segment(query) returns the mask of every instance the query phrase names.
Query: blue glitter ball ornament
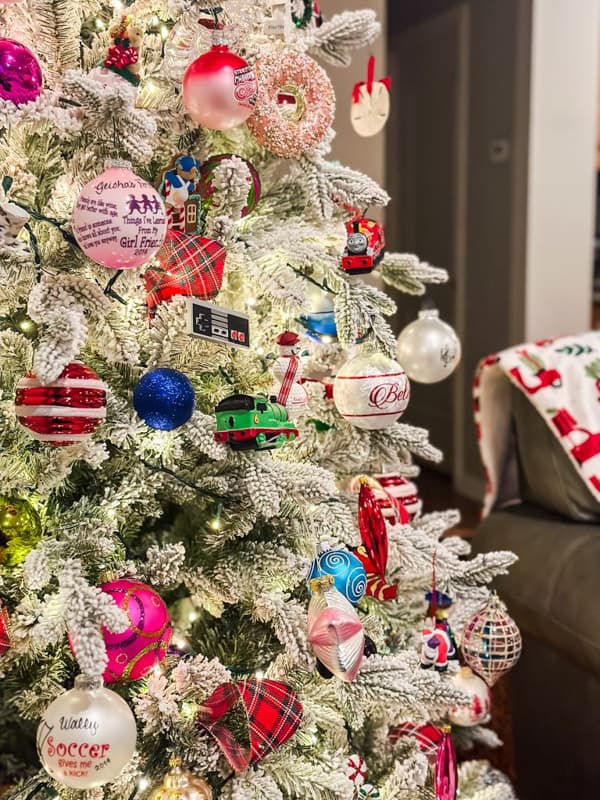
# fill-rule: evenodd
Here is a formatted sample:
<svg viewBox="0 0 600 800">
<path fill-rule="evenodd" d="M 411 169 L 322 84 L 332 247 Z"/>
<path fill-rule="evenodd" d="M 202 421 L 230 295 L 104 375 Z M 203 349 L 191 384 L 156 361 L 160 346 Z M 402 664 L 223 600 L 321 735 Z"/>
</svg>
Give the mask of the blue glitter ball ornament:
<svg viewBox="0 0 600 800">
<path fill-rule="evenodd" d="M 349 602 L 356 604 L 365 594 L 367 586 L 367 578 L 365 569 L 360 560 L 350 552 L 343 550 L 330 550 L 319 555 L 312 564 L 307 579 L 310 594 L 310 581 L 328 574 L 333 577 L 335 588 L 346 597 Z"/>
<path fill-rule="evenodd" d="M 195 393 L 191 382 L 184 374 L 176 370 L 167 368 L 159 368 L 151 371 L 142 376 L 134 390 L 133 397 L 133 406 L 140 417 L 148 426 L 155 429 L 167 431 L 172 430 L 188 422 L 192 415 L 195 407 Z"/>
</svg>

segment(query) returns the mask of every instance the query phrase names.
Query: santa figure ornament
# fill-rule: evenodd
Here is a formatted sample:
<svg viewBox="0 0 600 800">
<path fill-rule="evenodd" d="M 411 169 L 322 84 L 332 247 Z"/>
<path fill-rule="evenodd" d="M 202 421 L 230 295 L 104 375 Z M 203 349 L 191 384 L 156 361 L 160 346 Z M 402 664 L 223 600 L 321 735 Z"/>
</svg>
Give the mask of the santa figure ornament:
<svg viewBox="0 0 600 800">
<path fill-rule="evenodd" d="M 367 80 L 356 84 L 353 91 L 351 114 L 351 123 L 356 133 L 363 137 L 370 137 L 375 135 L 383 129 L 390 115 L 390 101 L 391 77 L 386 77 L 377 81 L 374 80 L 375 68 L 375 58 L 371 55 L 368 64 Z"/>
<path fill-rule="evenodd" d="M 291 419 L 297 416 L 308 406 L 309 396 L 303 385 L 299 382 L 302 377 L 302 371 L 300 337 L 295 332 L 285 331 L 277 337 L 276 341 L 279 347 L 279 353 L 272 370 L 277 383 L 271 390 L 271 394 L 275 395 L 279 404 L 285 406 Z"/>
</svg>

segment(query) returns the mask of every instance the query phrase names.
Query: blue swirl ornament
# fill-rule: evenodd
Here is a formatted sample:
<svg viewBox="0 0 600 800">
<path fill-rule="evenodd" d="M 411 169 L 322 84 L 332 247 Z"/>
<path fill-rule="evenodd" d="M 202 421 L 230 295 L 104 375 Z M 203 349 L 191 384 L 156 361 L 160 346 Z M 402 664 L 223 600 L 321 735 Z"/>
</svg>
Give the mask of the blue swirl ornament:
<svg viewBox="0 0 600 800">
<path fill-rule="evenodd" d="M 133 405 L 136 411 L 143 421 L 150 427 L 158 430 L 169 431 L 179 427 L 189 421 L 195 408 L 195 394 L 193 386 L 187 376 L 177 370 L 166 368 L 153 369 L 141 377 L 133 392 Z"/>
<path fill-rule="evenodd" d="M 318 556 L 312 564 L 307 579 L 310 594 L 310 580 L 327 575 L 333 576 L 335 588 L 350 602 L 355 606 L 366 593 L 367 583 L 367 576 L 364 566 L 356 556 L 345 550 L 338 549 L 327 551 Z"/>
</svg>

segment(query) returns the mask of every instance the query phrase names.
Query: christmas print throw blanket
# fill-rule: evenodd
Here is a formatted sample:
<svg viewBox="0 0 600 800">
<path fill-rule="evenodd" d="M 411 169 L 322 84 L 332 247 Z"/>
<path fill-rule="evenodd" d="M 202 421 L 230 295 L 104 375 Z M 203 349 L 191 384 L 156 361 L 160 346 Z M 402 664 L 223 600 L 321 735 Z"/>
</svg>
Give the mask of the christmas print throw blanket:
<svg viewBox="0 0 600 800">
<path fill-rule="evenodd" d="M 595 498 L 600 502 L 600 330 L 580 335 L 520 345 L 484 359 L 477 369 L 474 385 L 475 417 L 481 455 L 487 477 L 487 484 L 483 515 L 487 515 L 496 502 L 508 502 L 519 498 L 516 458 L 511 432 L 511 384 L 523 392 L 564 448 L 581 479 Z"/>
</svg>

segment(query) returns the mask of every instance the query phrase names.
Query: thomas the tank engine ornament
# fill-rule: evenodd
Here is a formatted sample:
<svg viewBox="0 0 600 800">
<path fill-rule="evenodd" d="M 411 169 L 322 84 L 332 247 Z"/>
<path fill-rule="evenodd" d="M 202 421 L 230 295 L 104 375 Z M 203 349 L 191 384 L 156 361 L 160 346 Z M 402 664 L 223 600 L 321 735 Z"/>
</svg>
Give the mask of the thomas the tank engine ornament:
<svg viewBox="0 0 600 800">
<path fill-rule="evenodd" d="M 364 218 L 360 218 L 346 222 L 347 241 L 342 260 L 342 267 L 347 273 L 356 275 L 370 273 L 382 259 L 385 251 L 385 235 L 383 226 L 375 221 Z"/>
<path fill-rule="evenodd" d="M 229 444 L 233 450 L 263 450 L 279 448 L 287 441 L 293 441 L 298 435 L 298 430 L 290 420 L 286 408 L 262 395 L 253 396 L 241 394 L 237 394 L 226 398 L 217 405 L 215 410 L 217 426 L 214 436 L 216 441 Z"/>
</svg>

